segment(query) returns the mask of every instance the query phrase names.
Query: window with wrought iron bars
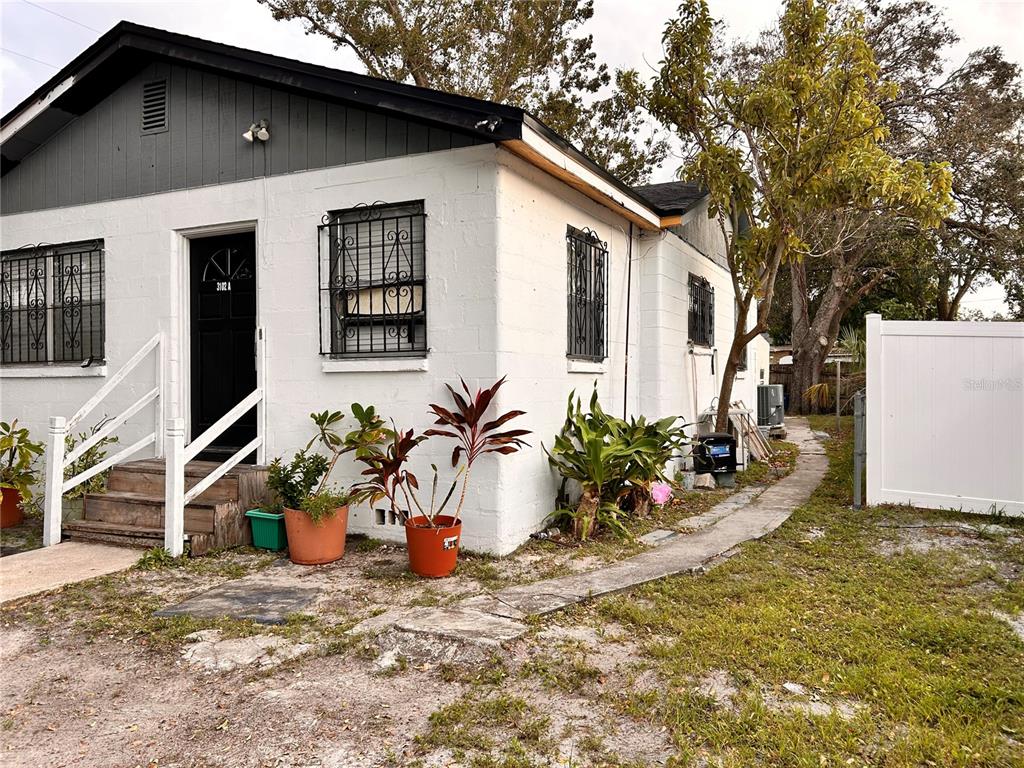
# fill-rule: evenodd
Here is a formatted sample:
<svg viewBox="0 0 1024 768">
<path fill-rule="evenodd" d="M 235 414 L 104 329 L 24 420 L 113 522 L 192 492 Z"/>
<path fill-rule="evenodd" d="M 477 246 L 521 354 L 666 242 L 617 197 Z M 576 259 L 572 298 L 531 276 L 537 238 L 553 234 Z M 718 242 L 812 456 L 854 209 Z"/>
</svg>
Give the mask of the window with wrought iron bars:
<svg viewBox="0 0 1024 768">
<path fill-rule="evenodd" d="M 706 278 L 690 274 L 689 279 L 689 312 L 688 316 L 689 340 L 696 345 L 710 347 L 714 346 L 714 289 Z"/>
<path fill-rule="evenodd" d="M 423 200 L 393 204 L 379 202 L 327 213 L 319 229 L 320 332 L 321 354 L 336 357 L 369 357 L 424 356 L 427 350 L 425 252 L 425 216 Z"/>
<path fill-rule="evenodd" d="M 0 360 L 3 364 L 66 363 L 104 360 L 105 353 L 104 253 L 102 240 L 55 245 L 41 244 L 0 253 Z"/>
<path fill-rule="evenodd" d="M 566 234 L 568 283 L 567 300 L 568 323 L 567 336 L 567 356 L 574 359 L 601 361 L 605 359 L 607 352 L 607 244 L 601 241 L 596 233 L 588 229 L 578 229 L 568 225 Z"/>
</svg>

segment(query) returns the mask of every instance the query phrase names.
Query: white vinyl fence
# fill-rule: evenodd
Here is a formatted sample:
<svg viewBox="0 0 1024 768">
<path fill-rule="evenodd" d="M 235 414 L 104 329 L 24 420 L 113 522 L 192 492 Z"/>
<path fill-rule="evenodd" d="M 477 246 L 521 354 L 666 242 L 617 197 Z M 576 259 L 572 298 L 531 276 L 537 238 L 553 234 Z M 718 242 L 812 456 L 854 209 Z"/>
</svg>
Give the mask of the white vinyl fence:
<svg viewBox="0 0 1024 768">
<path fill-rule="evenodd" d="M 879 315 L 867 316 L 867 503 L 902 503 L 927 508 L 953 509 L 986 514 L 1024 515 L 1024 323 L 882 321 Z"/>
</svg>

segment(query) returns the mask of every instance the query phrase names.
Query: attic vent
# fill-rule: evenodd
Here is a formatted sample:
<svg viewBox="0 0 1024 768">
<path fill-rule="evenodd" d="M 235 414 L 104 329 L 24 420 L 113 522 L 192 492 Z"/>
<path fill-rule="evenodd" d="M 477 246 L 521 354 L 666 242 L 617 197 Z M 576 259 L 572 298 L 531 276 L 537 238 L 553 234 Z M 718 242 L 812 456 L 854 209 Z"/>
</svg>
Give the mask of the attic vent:
<svg viewBox="0 0 1024 768">
<path fill-rule="evenodd" d="M 162 131 L 167 129 L 167 80 L 160 80 L 143 84 L 142 94 L 142 110 L 141 129 L 142 133 L 153 133 Z"/>
</svg>

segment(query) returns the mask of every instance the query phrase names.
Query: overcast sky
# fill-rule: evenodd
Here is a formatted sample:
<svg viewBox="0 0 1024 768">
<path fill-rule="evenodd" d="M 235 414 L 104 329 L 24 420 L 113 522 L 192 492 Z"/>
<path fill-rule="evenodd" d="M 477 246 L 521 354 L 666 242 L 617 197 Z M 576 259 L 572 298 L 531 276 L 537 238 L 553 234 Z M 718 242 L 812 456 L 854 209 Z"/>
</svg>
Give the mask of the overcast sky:
<svg viewBox="0 0 1024 768">
<path fill-rule="evenodd" d="M 326 39 L 304 35 L 300 23 L 275 22 L 267 9 L 253 0 L 137 0 L 133 2 L 47 2 L 43 0 L 0 0 L 0 111 L 5 114 L 111 26 L 122 19 L 319 64 L 360 71 L 359 63 L 349 51 L 336 51 Z M 634 67 L 648 73 L 661 57 L 660 38 L 663 26 L 678 5 L 678 0 L 596 0 L 596 15 L 590 25 L 599 55 L 612 67 Z M 1000 45 L 1009 58 L 1024 65 L 1024 0 L 932 0 L 946 9 L 951 24 L 962 39 L 960 55 L 981 46 Z M 769 0 L 711 0 L 712 14 L 724 21 L 734 35 L 752 36 L 777 18 L 780 3 Z M 993 312 L 1002 306 L 1002 291 L 992 285 L 964 301 L 965 308 Z M 670 176 L 674 168 L 666 168 L 665 175 Z"/>
</svg>

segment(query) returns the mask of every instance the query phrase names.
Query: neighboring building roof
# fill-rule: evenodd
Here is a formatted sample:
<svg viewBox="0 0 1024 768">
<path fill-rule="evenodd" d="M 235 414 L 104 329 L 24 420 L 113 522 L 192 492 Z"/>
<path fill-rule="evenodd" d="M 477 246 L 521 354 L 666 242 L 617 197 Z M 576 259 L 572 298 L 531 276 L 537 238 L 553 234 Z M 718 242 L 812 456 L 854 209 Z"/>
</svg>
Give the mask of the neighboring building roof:
<svg viewBox="0 0 1024 768">
<path fill-rule="evenodd" d="M 699 183 L 690 182 L 674 181 L 664 183 L 645 185 L 634 187 L 635 191 L 648 201 L 654 209 L 662 216 L 682 215 L 689 211 L 709 193 Z"/>
<path fill-rule="evenodd" d="M 157 58 L 227 73 L 237 77 L 359 105 L 385 113 L 401 115 L 497 143 L 646 228 L 658 228 L 660 214 L 651 201 L 595 163 L 535 117 L 520 108 L 315 65 L 122 21 L 112 28 L 0 120 L 3 173 L 124 82 L 142 63 Z"/>
</svg>

